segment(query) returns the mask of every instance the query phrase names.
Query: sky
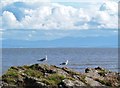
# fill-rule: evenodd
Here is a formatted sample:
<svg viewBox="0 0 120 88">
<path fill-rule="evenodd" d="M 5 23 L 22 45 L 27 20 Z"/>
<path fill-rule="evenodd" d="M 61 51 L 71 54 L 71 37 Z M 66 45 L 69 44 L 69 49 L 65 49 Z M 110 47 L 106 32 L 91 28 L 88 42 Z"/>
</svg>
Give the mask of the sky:
<svg viewBox="0 0 120 88">
<path fill-rule="evenodd" d="M 88 38 L 88 40 L 91 38 L 95 38 L 99 37 L 103 38 L 107 37 L 106 40 L 112 36 L 117 39 L 118 33 L 118 0 L 67 0 L 33 0 L 35 1 L 27 0 L 4 0 L 0 2 L 0 6 L 1 11 L 0 16 L 0 40 L 4 42 L 6 40 L 17 40 L 22 41 L 20 40 L 24 40 L 23 45 L 25 41 L 40 41 L 41 43 L 41 40 L 50 41 L 56 40 L 63 39 L 67 37 L 76 39 L 83 38 Z M 112 43 L 117 46 L 118 41 Z M 83 41 L 79 41 L 80 44 Z M 67 43 L 66 45 L 62 45 L 67 47 Z M 104 44 L 101 43 L 102 47 Z M 55 47 L 57 46 L 53 46 L 51 47 Z M 74 42 L 73 45 L 71 46 L 74 46 Z"/>
</svg>

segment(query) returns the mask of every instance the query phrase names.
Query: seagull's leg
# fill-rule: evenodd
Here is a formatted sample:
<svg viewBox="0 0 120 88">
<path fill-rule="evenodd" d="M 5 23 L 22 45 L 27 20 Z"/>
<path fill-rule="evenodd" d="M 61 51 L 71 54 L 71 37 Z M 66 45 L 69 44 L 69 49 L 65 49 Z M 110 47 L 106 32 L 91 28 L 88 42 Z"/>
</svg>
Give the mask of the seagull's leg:
<svg viewBox="0 0 120 88">
<path fill-rule="evenodd" d="M 45 61 L 46 63 L 47 65 L 47 61 Z"/>
<path fill-rule="evenodd" d="M 47 64 L 45 60 L 43 63 L 46 64 Z"/>
</svg>

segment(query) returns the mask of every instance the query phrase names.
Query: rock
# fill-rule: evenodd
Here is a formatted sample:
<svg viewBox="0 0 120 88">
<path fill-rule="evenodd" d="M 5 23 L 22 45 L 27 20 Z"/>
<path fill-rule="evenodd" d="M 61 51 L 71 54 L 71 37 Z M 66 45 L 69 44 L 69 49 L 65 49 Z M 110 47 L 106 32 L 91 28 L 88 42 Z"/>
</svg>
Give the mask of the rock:
<svg viewBox="0 0 120 88">
<path fill-rule="evenodd" d="M 102 84 L 102 85 L 104 85 L 104 86 L 106 85 L 106 86 L 119 86 L 120 85 L 120 83 L 119 84 L 120 80 L 118 80 L 118 75 L 119 73 L 116 73 L 116 72 L 110 72 L 110 71 L 104 69 L 105 68 L 97 67 L 97 68 L 88 68 L 86 69 L 86 73 L 85 73 L 87 75 L 87 77 L 89 77 Z M 92 83 L 90 83 L 91 85 Z M 93 81 L 92 82 L 93 82 Z M 119 82 L 118 82 L 119 81 Z"/>
<path fill-rule="evenodd" d="M 99 82 L 92 79 L 93 78 L 86 77 L 85 79 L 87 84 L 89 84 L 91 86 L 104 86 Z"/>
<path fill-rule="evenodd" d="M 92 70 L 90 68 L 86 68 L 85 71 L 85 73 L 87 73 Z"/>
<path fill-rule="evenodd" d="M 74 84 L 71 80 L 65 79 L 66 80 L 62 80 L 63 86 L 68 86 L 69 87 L 74 86 Z"/>
<path fill-rule="evenodd" d="M 85 73 L 81 73 L 65 67 L 61 68 L 53 65 L 41 64 L 35 64 L 28 66 L 29 65 L 14 67 L 9 68 L 7 72 L 6 73 L 2 75 L 2 80 L 1 78 L 0 86 L 2 86 L 2 88 L 6 88 L 6 87 L 10 88 L 12 86 L 14 88 L 78 88 L 82 87 L 89 88 L 93 86 L 97 86 L 112 87 L 119 87 L 120 85 L 120 80 L 118 78 L 119 73 L 111 72 L 104 69 L 100 67 L 94 68 L 89 68 L 85 69 Z"/>
<path fill-rule="evenodd" d="M 85 73 L 89 76 L 91 77 L 96 76 L 101 76 L 99 75 L 97 70 L 93 68 L 87 68 L 86 70 L 85 68 Z"/>
<path fill-rule="evenodd" d="M 65 87 L 75 87 L 86 86 L 85 83 L 82 82 L 78 80 L 72 81 L 74 80 L 65 79 L 63 80 L 62 81 L 62 85 Z"/>
<path fill-rule="evenodd" d="M 106 70 L 100 67 L 96 67 L 95 70 Z"/>
</svg>

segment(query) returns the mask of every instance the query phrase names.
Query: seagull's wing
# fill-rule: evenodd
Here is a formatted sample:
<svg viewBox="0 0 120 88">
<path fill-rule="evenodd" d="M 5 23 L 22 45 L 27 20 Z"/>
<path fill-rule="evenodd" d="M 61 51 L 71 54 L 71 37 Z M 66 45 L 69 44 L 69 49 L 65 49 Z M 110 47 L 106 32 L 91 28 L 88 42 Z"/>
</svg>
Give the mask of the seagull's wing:
<svg viewBox="0 0 120 88">
<path fill-rule="evenodd" d="M 44 61 L 46 59 L 44 58 L 42 59 L 36 61 Z"/>
<path fill-rule="evenodd" d="M 65 63 L 61 63 L 60 65 L 65 65 Z"/>
</svg>

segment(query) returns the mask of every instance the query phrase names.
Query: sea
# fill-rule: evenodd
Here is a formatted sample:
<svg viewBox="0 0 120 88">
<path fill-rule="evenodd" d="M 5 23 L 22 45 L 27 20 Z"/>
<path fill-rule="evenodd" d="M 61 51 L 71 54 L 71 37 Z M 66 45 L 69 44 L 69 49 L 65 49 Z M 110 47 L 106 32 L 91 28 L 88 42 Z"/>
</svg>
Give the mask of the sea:
<svg viewBox="0 0 120 88">
<path fill-rule="evenodd" d="M 77 71 L 84 72 L 85 69 L 89 67 L 90 68 L 94 68 L 99 66 L 115 72 L 118 72 L 118 49 L 116 48 L 3 48 L 2 51 L 2 74 L 4 74 L 7 70 L 9 67 L 14 66 L 30 65 L 38 63 L 39 64 L 46 64 L 55 65 L 61 67 L 68 67 L 72 69 Z M 46 54 L 48 58 L 49 59 L 45 62 L 38 62 L 37 60 L 41 59 L 45 57 Z M 65 60 L 69 60 L 68 65 L 64 66 L 61 66 L 60 63 L 67 61 Z"/>
</svg>

